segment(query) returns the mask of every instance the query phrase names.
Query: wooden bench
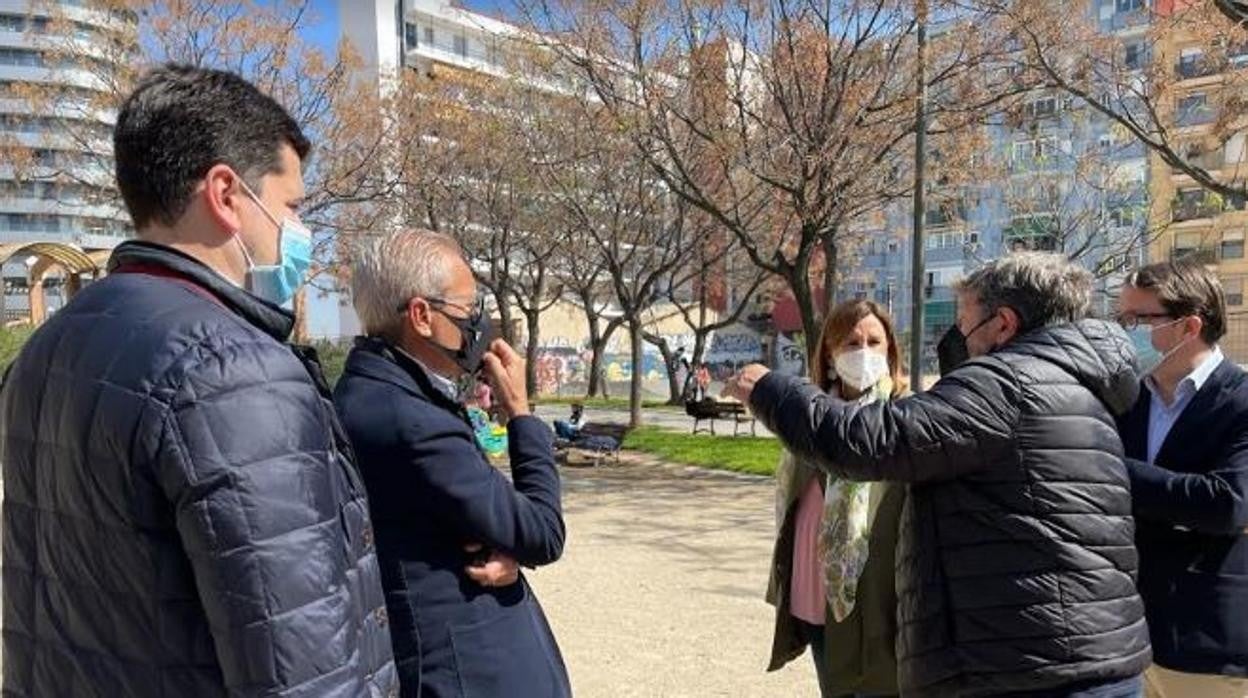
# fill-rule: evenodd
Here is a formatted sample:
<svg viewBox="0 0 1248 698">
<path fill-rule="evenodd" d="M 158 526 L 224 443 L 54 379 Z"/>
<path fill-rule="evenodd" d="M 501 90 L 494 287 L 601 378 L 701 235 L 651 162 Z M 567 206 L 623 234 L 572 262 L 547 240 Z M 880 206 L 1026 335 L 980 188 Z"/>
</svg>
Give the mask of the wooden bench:
<svg viewBox="0 0 1248 698">
<path fill-rule="evenodd" d="M 578 440 L 588 436 L 602 436 L 609 437 L 615 441 L 615 447 L 610 449 L 604 448 L 586 448 L 578 445 L 574 442 L 563 442 L 563 454 L 564 462 L 570 465 L 600 465 L 603 459 L 611 455 L 618 464 L 622 444 L 630 428 L 627 424 L 589 422 L 581 426 L 578 435 Z"/>
<path fill-rule="evenodd" d="M 699 401 L 687 401 L 685 407 L 686 414 L 694 418 L 693 434 L 705 432 L 715 435 L 715 420 L 728 420 L 732 421 L 734 428 L 733 436 L 740 436 L 741 424 L 749 424 L 751 436 L 756 436 L 756 420 L 744 403 L 729 401 L 718 401 L 710 398 Z M 704 421 L 709 423 L 709 429 L 701 426 Z"/>
</svg>

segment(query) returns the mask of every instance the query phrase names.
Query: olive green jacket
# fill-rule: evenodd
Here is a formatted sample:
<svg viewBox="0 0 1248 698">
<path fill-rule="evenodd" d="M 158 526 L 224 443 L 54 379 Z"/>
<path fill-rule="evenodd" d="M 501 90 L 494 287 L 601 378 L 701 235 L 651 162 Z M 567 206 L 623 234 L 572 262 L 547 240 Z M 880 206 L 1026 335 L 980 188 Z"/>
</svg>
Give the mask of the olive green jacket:
<svg viewBox="0 0 1248 698">
<path fill-rule="evenodd" d="M 895 647 L 897 598 L 894 579 L 895 557 L 901 511 L 907 496 L 907 486 L 895 483 L 872 483 L 871 504 L 874 516 L 868 542 L 869 556 L 858 583 L 857 599 L 851 614 L 838 624 L 828 612 L 824 627 L 829 685 L 821 686 L 821 695 L 832 696 L 859 693 L 894 695 L 898 693 Z M 792 477 L 782 484 L 783 490 L 777 494 L 782 519 L 773 555 L 767 601 L 777 608 L 775 632 L 769 671 L 777 670 L 803 653 L 807 644 L 799 629 L 800 621 L 790 614 L 788 601 L 792 572 L 795 521 L 798 499 L 813 477 L 826 484 L 826 474 L 798 461 Z"/>
</svg>

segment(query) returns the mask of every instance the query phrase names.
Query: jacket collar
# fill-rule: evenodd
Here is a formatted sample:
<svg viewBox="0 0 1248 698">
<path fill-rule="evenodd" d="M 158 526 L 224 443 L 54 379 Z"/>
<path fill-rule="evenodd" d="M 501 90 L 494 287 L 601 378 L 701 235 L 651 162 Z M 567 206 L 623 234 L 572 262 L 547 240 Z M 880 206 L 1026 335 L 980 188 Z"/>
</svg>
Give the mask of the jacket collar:
<svg viewBox="0 0 1248 698">
<path fill-rule="evenodd" d="M 109 260 L 108 269 L 110 273 L 125 265 L 153 265 L 165 268 L 215 296 L 221 303 L 251 324 L 281 342 L 287 342 L 294 327 L 294 315 L 281 307 L 259 298 L 232 284 L 200 261 L 173 248 L 146 241 L 126 241 L 116 247 Z"/>
<path fill-rule="evenodd" d="M 463 407 L 435 385 L 425 367 L 381 338 L 373 337 L 357 337 L 343 371 L 385 382 L 400 388 L 413 395 L 458 413 Z"/>
<path fill-rule="evenodd" d="M 1175 455 L 1174 450 L 1203 442 L 1199 436 L 1201 430 L 1207 426 L 1209 415 L 1214 414 L 1234 383 L 1232 379 L 1239 370 L 1237 366 L 1224 358 L 1216 367 L 1196 392 L 1175 422 L 1158 452 L 1155 461 L 1159 465 L 1172 462 Z M 1151 411 L 1151 393 L 1146 393 L 1145 417 L 1143 421 L 1145 444 L 1147 443 L 1148 416 Z"/>
</svg>

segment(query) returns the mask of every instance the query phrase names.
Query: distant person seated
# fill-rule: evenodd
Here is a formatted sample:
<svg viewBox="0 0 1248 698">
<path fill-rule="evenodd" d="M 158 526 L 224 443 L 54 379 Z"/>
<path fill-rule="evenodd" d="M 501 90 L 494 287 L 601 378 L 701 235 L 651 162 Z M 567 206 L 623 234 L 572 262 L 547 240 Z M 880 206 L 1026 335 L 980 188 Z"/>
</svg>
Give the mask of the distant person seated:
<svg viewBox="0 0 1248 698">
<path fill-rule="evenodd" d="M 574 441 L 578 438 L 580 431 L 583 426 L 585 421 L 584 412 L 584 406 L 579 403 L 573 403 L 571 407 L 571 415 L 569 420 L 555 420 L 553 423 L 556 435 L 561 439 L 569 441 Z"/>
<path fill-rule="evenodd" d="M 709 396 L 709 390 L 711 382 L 711 375 L 709 369 L 705 363 L 700 364 L 695 373 L 696 383 L 696 396 L 699 400 Z"/>
</svg>

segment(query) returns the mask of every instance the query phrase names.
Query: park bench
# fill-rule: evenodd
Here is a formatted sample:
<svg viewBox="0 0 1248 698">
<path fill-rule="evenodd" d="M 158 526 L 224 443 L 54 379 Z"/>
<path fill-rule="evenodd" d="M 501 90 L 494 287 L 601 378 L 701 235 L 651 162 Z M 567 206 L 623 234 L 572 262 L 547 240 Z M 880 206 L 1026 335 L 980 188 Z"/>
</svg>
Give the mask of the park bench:
<svg viewBox="0 0 1248 698">
<path fill-rule="evenodd" d="M 562 452 L 564 462 L 570 465 L 600 465 L 604 458 L 612 455 L 618 464 L 622 444 L 630 428 L 626 424 L 589 422 L 581 426 L 577 439 L 573 442 L 556 440 L 556 448 Z"/>
<path fill-rule="evenodd" d="M 732 422 L 734 427 L 733 436 L 739 436 L 741 425 L 748 424 L 750 428 L 750 436 L 756 436 L 756 421 L 745 404 L 733 401 L 719 401 L 712 398 L 706 398 L 699 401 L 686 401 L 685 406 L 686 414 L 694 418 L 693 435 L 705 431 L 715 436 L 715 420 L 728 420 Z M 702 427 L 702 422 L 709 422 L 709 428 Z"/>
</svg>

